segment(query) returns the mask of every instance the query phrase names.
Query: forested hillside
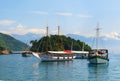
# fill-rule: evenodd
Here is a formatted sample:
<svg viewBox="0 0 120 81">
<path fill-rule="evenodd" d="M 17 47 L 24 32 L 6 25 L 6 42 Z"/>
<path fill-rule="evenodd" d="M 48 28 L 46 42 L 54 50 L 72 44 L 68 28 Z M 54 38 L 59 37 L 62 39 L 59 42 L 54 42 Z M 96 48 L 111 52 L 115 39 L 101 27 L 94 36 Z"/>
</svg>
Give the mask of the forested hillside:
<svg viewBox="0 0 120 81">
<path fill-rule="evenodd" d="M 3 49 L 8 50 L 16 50 L 14 51 L 24 50 L 25 46 L 26 46 L 26 44 L 21 42 L 22 41 L 17 40 L 9 35 L 1 33 L 0 34 L 0 50 L 5 50 Z"/>
<path fill-rule="evenodd" d="M 76 40 L 69 37 L 67 37 L 63 35 L 57 36 L 59 35 L 52 35 L 50 36 L 43 37 L 39 40 L 32 40 L 31 42 L 32 44 L 31 51 L 35 51 L 36 52 L 37 51 L 42 52 L 49 51 L 47 50 L 51 51 L 49 50 L 54 51 L 69 50 L 70 50 L 73 49 L 71 50 L 81 51 L 83 47 L 83 43 L 84 45 L 84 50 L 86 50 L 86 51 L 91 49 L 91 47 L 86 44 L 84 44 L 86 43 L 79 40 Z"/>
</svg>

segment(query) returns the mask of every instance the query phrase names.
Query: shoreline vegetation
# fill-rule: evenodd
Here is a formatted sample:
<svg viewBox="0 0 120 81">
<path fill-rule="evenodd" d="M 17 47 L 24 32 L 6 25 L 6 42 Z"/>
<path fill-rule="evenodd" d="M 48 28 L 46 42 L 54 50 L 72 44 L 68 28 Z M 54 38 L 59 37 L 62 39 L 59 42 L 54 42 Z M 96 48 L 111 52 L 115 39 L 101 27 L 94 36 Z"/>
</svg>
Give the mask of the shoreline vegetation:
<svg viewBox="0 0 120 81">
<path fill-rule="evenodd" d="M 89 45 L 82 41 L 73 39 L 74 38 L 63 36 L 65 35 L 51 35 L 49 36 L 42 37 L 40 40 L 32 40 L 31 42 L 32 46 L 31 46 L 30 50 L 34 52 L 39 52 L 54 51 L 58 51 L 67 50 L 71 50 L 82 51 L 84 46 L 84 51 L 88 51 L 92 49 L 91 48 Z"/>
<path fill-rule="evenodd" d="M 80 51 L 83 49 L 83 43 L 84 45 L 84 51 L 88 51 L 91 50 L 91 47 L 83 41 L 79 40 L 76 40 L 70 37 L 67 37 L 63 35 L 52 35 L 48 36 L 45 36 L 41 38 L 38 40 L 31 40 L 31 42 L 29 42 L 33 45 L 29 48 L 30 53 L 31 51 L 36 52 L 40 52 L 55 51 L 69 50 L 73 50 Z M 0 33 L 0 55 L 3 54 L 16 54 L 11 52 L 15 51 L 19 51 L 22 50 L 21 54 L 22 53 L 28 53 L 26 49 L 27 44 L 24 43 L 14 38 L 9 35 Z"/>
</svg>

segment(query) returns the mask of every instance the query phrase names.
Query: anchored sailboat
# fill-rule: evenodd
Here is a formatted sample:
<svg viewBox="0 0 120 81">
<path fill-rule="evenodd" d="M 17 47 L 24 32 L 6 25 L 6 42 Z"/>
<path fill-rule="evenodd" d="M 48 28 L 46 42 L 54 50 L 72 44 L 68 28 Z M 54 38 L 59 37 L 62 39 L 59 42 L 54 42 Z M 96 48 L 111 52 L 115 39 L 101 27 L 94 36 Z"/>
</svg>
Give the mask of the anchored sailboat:
<svg viewBox="0 0 120 81">
<path fill-rule="evenodd" d="M 99 25 L 98 23 L 96 30 L 96 49 L 91 50 L 90 52 L 89 50 L 89 56 L 88 57 L 89 63 L 96 63 L 94 64 L 103 63 L 107 63 L 109 61 L 108 56 L 108 50 L 106 49 L 99 49 L 98 46 L 98 41 L 99 33 L 100 27 L 99 29 Z"/>
<path fill-rule="evenodd" d="M 60 61 L 69 61 L 73 59 L 74 57 L 75 59 L 75 55 L 73 54 L 72 53 L 70 50 L 58 51 L 48 51 L 47 49 L 47 51 L 43 53 L 38 53 L 40 54 L 33 52 L 33 55 L 41 60 L 41 61 L 46 62 Z M 60 29 L 58 25 L 58 27 L 58 34 L 59 36 L 59 31 Z M 47 28 L 47 37 L 48 35 L 48 26 Z"/>
</svg>

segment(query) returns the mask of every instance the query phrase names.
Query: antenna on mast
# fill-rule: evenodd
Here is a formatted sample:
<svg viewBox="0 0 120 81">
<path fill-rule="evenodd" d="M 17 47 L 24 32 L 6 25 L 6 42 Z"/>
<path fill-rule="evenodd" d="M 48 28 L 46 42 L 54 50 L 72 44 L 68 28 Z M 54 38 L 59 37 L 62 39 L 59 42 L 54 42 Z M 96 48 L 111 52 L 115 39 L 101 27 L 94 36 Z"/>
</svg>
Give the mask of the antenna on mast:
<svg viewBox="0 0 120 81">
<path fill-rule="evenodd" d="M 100 29 L 99 27 L 99 23 L 97 23 L 96 34 L 96 47 L 98 51 L 98 45 L 99 39 L 98 41 Z"/>
</svg>

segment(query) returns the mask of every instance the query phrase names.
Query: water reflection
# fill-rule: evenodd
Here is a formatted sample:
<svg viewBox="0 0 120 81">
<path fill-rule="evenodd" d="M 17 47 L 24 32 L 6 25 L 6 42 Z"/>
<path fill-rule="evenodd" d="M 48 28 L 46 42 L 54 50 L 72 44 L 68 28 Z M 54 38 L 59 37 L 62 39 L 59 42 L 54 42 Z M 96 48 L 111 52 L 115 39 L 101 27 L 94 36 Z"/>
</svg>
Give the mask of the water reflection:
<svg viewBox="0 0 120 81">
<path fill-rule="evenodd" d="M 88 73 L 89 71 L 88 75 L 88 79 L 95 80 L 95 81 L 99 81 L 108 80 L 109 79 L 108 72 L 109 74 L 108 68 L 109 64 L 88 64 Z"/>
<path fill-rule="evenodd" d="M 35 80 L 38 80 L 38 78 L 39 77 L 39 81 L 40 80 L 45 81 L 43 80 L 47 81 L 45 80 L 52 81 L 56 81 L 60 80 L 61 81 L 66 79 L 64 78 L 68 79 L 66 78 L 72 77 L 71 71 L 72 69 L 73 61 L 65 61 L 63 62 L 42 62 L 34 63 L 33 66 L 34 69 L 32 73 L 33 73 L 33 77 L 34 76 L 39 76 L 37 77 L 36 78 L 34 77 Z M 42 75 L 40 76 L 38 75 Z M 69 77 L 66 77 L 67 76 Z"/>
<path fill-rule="evenodd" d="M 32 65 L 34 68 L 38 68 L 39 67 L 41 62 L 37 62 Z"/>
</svg>

